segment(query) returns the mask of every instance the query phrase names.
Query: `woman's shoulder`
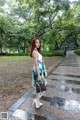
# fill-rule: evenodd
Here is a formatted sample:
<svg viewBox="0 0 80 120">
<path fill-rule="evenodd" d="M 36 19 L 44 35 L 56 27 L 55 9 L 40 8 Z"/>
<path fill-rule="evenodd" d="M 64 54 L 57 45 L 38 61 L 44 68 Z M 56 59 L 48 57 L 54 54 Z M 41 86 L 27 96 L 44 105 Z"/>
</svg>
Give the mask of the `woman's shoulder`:
<svg viewBox="0 0 80 120">
<path fill-rule="evenodd" d="M 34 49 L 32 53 L 37 54 L 39 53 L 35 50 Z"/>
<path fill-rule="evenodd" d="M 33 57 L 34 55 L 38 55 L 38 52 L 35 50 L 34 49 L 32 53 Z"/>
</svg>

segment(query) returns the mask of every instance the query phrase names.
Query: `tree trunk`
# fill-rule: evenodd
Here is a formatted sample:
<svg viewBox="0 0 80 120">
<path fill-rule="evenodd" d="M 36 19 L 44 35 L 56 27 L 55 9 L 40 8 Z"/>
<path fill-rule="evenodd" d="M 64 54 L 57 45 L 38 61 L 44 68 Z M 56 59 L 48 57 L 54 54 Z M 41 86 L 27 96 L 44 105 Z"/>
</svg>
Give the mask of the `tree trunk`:
<svg viewBox="0 0 80 120">
<path fill-rule="evenodd" d="M 2 48 L 1 46 L 0 50 L 1 54 L 3 52 Z"/>
</svg>

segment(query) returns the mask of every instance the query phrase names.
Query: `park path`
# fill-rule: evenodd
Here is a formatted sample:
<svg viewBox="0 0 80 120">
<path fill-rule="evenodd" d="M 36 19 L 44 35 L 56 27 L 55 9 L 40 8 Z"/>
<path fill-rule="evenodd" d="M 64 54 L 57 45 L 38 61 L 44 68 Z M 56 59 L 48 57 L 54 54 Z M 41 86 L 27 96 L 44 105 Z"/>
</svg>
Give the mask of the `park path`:
<svg viewBox="0 0 80 120">
<path fill-rule="evenodd" d="M 53 70 L 51 72 L 48 76 L 47 79 L 48 81 L 47 90 L 44 95 L 41 99 L 41 100 L 44 104 L 45 105 L 38 110 L 37 111 L 33 105 L 32 107 L 32 102 L 34 98 L 35 91 L 32 89 L 24 95 L 13 105 L 8 109 L 9 119 L 10 120 L 80 120 L 80 56 L 76 55 L 73 51 L 68 51 L 66 56 L 64 60 Z"/>
</svg>

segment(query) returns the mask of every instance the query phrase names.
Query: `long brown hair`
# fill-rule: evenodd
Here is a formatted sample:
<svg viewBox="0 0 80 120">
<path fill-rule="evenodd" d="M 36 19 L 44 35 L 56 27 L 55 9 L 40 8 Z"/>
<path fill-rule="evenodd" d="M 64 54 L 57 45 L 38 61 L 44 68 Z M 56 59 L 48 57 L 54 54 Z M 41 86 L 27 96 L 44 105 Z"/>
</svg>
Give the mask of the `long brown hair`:
<svg viewBox="0 0 80 120">
<path fill-rule="evenodd" d="M 31 46 L 30 55 L 32 58 L 32 53 L 35 47 L 36 47 L 35 44 L 36 40 L 38 39 L 40 42 L 40 47 L 38 48 L 37 49 L 40 54 L 41 54 L 41 40 L 38 38 L 33 38 L 32 41 Z"/>
</svg>

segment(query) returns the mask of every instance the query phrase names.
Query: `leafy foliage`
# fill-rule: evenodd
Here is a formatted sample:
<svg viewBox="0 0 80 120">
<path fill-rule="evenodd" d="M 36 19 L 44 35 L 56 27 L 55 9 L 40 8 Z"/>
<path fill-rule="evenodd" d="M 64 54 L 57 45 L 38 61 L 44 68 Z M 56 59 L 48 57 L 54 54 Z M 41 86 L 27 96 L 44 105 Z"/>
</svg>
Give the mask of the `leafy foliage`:
<svg viewBox="0 0 80 120">
<path fill-rule="evenodd" d="M 36 36 L 40 38 L 42 42 L 42 48 L 44 51 L 47 47 L 48 50 L 59 50 L 71 48 L 75 48 L 80 47 L 80 4 L 69 4 L 69 1 L 61 0 L 1 0 L 0 3 L 0 51 L 7 52 L 16 52 L 21 53 L 19 52 L 25 53 L 28 51 L 29 51 L 32 38 Z"/>
</svg>

